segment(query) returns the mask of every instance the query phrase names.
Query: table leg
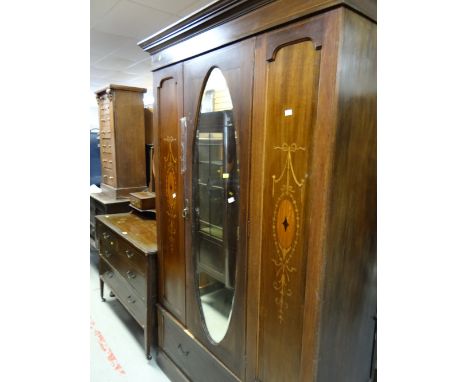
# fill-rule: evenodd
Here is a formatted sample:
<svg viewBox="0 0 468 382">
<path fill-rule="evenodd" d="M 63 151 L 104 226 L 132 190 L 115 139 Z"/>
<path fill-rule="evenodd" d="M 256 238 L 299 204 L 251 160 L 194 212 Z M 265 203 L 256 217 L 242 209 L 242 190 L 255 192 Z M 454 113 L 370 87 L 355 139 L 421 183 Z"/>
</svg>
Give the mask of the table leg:
<svg viewBox="0 0 468 382">
<path fill-rule="evenodd" d="M 145 349 L 146 357 L 149 360 L 153 359 L 152 358 L 151 354 L 152 334 L 152 327 L 151 323 L 146 323 L 149 324 L 145 327 L 144 332 Z"/>
<path fill-rule="evenodd" d="M 104 283 L 102 279 L 100 279 L 100 293 L 101 299 L 103 302 L 107 300 L 104 297 Z"/>
</svg>

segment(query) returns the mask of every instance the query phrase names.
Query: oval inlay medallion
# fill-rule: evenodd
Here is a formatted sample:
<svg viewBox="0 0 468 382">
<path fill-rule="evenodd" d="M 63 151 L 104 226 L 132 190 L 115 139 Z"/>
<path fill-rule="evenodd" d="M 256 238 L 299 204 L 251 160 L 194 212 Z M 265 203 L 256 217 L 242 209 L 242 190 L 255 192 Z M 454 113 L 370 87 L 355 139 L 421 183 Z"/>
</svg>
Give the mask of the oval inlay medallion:
<svg viewBox="0 0 468 382">
<path fill-rule="evenodd" d="M 297 228 L 297 222 L 294 201 L 287 197 L 285 197 L 277 204 L 276 219 L 276 234 L 278 243 L 282 250 L 287 251 L 290 249 L 294 241 Z"/>
</svg>

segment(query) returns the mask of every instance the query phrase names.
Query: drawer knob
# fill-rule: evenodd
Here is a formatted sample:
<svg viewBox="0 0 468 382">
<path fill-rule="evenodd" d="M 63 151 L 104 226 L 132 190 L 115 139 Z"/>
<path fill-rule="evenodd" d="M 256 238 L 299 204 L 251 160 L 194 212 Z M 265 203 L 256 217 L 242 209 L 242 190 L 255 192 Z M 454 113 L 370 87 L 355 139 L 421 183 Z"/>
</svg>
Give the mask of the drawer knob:
<svg viewBox="0 0 468 382">
<path fill-rule="evenodd" d="M 137 275 L 133 272 L 129 270 L 128 272 L 127 270 L 127 277 L 130 279 L 134 279 L 136 276 Z"/>
<path fill-rule="evenodd" d="M 183 355 L 187 357 L 189 355 L 189 351 L 184 351 L 182 346 L 179 342 L 177 349 L 178 347 L 179 352 Z"/>
<path fill-rule="evenodd" d="M 137 301 L 131 296 L 132 295 L 128 296 L 127 301 L 129 303 L 134 303 Z"/>
<path fill-rule="evenodd" d="M 131 251 L 127 250 L 125 250 L 125 252 L 128 258 L 132 258 L 134 255 Z"/>
</svg>

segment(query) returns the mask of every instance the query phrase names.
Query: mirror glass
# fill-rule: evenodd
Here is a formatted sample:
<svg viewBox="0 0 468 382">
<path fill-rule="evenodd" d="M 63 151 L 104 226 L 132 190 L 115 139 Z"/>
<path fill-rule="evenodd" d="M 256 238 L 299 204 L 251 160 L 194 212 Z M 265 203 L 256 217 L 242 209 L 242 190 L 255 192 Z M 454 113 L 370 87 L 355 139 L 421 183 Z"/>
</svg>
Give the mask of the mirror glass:
<svg viewBox="0 0 468 382">
<path fill-rule="evenodd" d="M 193 205 L 194 209 L 193 246 L 196 267 L 200 305 L 208 333 L 214 342 L 220 342 L 224 337 L 228 328 L 233 302 L 236 271 L 236 259 L 239 219 L 239 171 L 236 151 L 237 139 L 232 110 L 233 106 L 229 90 L 223 74 L 219 68 L 213 68 L 205 85 L 201 101 L 195 140 L 193 160 Z"/>
</svg>

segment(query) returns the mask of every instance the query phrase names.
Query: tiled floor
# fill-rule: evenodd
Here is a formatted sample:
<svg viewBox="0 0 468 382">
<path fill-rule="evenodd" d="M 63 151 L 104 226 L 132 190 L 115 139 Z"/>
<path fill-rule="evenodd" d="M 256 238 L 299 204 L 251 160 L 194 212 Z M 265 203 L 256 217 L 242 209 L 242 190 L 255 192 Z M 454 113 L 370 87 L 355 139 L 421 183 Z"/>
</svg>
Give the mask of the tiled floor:
<svg viewBox="0 0 468 382">
<path fill-rule="evenodd" d="M 143 336 L 143 330 L 116 299 L 109 297 L 109 289 L 105 288 L 106 303 L 101 301 L 99 290 L 99 279 L 97 267 L 98 256 L 95 252 L 91 252 L 90 259 L 90 309 L 91 313 L 90 322 L 90 358 L 91 382 L 112 382 L 116 381 L 129 382 L 169 382 L 169 380 L 156 364 L 154 350 L 152 360 L 147 360 L 144 353 Z"/>
</svg>

